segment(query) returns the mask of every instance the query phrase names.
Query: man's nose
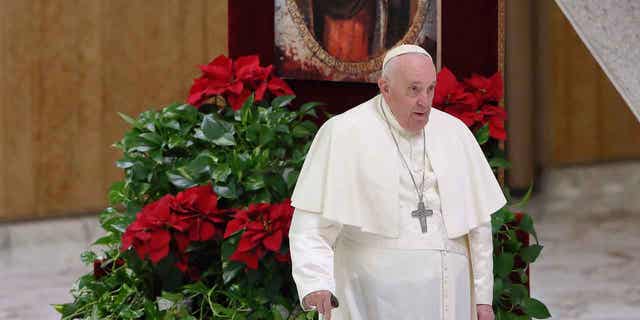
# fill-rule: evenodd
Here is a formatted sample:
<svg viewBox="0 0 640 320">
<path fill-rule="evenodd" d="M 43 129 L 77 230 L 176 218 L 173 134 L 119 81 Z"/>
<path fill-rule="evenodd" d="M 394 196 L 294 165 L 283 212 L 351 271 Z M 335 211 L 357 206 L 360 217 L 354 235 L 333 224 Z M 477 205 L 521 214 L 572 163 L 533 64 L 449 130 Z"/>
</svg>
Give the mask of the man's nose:
<svg viewBox="0 0 640 320">
<path fill-rule="evenodd" d="M 424 91 L 419 94 L 418 99 L 417 101 L 420 106 L 427 106 L 429 101 L 429 94 L 425 91 Z"/>
</svg>

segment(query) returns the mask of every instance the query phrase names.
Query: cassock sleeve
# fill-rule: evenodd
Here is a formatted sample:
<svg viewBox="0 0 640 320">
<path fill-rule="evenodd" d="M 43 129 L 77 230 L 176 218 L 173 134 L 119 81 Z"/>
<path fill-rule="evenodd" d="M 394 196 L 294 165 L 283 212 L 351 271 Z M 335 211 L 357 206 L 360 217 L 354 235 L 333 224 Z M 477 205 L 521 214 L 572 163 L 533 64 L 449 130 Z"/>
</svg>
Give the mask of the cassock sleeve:
<svg viewBox="0 0 640 320">
<path fill-rule="evenodd" d="M 493 243 L 491 231 L 491 223 L 485 223 L 469 231 L 469 241 L 474 284 L 476 296 L 475 300 L 476 304 L 486 304 L 491 305 L 493 300 L 493 283 L 494 279 L 493 270 Z"/>
<path fill-rule="evenodd" d="M 300 303 L 304 311 L 308 310 L 302 303 L 303 298 L 310 293 L 321 290 L 329 290 L 335 297 L 334 258 L 333 245 L 342 228 L 341 224 L 325 218 L 320 214 L 295 208 L 289 233 L 290 249 L 292 264 L 292 275 L 297 287 Z"/>
</svg>

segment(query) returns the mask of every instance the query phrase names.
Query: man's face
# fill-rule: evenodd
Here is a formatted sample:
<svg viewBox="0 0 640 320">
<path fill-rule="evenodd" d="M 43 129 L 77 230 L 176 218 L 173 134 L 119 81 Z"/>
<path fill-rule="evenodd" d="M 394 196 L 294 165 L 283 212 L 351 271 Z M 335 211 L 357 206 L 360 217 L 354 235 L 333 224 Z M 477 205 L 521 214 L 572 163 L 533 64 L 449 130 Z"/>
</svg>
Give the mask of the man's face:
<svg viewBox="0 0 640 320">
<path fill-rule="evenodd" d="M 379 79 L 378 84 L 381 92 L 397 120 L 402 127 L 411 132 L 416 132 L 424 128 L 427 123 L 431 109 L 432 102 L 436 83 L 436 71 L 432 61 L 427 57 L 421 54 L 407 54 L 396 57 L 392 60 L 393 65 L 388 75 Z"/>
</svg>

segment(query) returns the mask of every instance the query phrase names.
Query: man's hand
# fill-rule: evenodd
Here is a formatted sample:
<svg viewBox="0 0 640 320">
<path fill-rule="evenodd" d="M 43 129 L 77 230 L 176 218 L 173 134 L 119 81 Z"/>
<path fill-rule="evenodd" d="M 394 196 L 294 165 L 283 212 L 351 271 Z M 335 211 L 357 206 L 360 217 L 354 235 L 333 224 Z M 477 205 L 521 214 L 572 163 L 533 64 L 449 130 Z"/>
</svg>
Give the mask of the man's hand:
<svg viewBox="0 0 640 320">
<path fill-rule="evenodd" d="M 478 320 L 494 320 L 494 315 L 493 310 L 491 305 L 485 304 L 478 304 L 477 306 L 477 310 Z"/>
<path fill-rule="evenodd" d="M 318 312 L 323 315 L 325 320 L 331 320 L 331 313 L 332 305 L 331 301 L 332 293 L 327 290 L 321 290 L 310 293 L 303 298 L 303 304 L 308 307 L 315 307 Z"/>
</svg>

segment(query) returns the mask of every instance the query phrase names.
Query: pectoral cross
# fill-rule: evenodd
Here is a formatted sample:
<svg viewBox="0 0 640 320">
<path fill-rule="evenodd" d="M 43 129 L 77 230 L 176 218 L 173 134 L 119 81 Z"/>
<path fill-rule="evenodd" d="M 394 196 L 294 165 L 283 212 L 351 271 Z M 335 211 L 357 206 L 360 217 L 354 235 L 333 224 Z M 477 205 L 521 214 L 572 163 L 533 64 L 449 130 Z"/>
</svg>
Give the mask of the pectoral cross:
<svg viewBox="0 0 640 320">
<path fill-rule="evenodd" d="M 421 200 L 418 204 L 418 209 L 414 211 L 411 212 L 412 217 L 415 217 L 419 219 L 421 227 L 422 233 L 427 233 L 427 217 L 432 215 L 434 211 L 430 209 L 426 209 L 424 202 Z"/>
</svg>

